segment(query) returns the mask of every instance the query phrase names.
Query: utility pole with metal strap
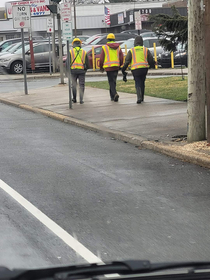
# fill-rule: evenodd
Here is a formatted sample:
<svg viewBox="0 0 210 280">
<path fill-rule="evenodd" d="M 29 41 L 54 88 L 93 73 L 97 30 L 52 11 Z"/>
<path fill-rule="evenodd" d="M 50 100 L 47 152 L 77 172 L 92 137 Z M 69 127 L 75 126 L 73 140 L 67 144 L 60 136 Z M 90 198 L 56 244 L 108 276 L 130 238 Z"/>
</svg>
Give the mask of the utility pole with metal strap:
<svg viewBox="0 0 210 280">
<path fill-rule="evenodd" d="M 203 0 L 189 0 L 188 3 L 189 8 L 188 11 L 188 111 L 188 125 L 187 138 L 188 142 L 204 140 L 206 135 L 205 134 L 205 70 L 204 49 L 204 9 Z"/>
</svg>

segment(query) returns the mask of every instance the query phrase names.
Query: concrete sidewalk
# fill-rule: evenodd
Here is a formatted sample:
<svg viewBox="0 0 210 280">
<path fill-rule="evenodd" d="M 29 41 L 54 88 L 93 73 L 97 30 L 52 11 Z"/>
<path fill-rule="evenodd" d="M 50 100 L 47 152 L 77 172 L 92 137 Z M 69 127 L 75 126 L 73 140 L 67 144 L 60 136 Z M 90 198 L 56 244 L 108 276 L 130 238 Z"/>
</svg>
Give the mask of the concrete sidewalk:
<svg viewBox="0 0 210 280">
<path fill-rule="evenodd" d="M 188 68 L 180 69 L 162 69 L 160 68 L 156 70 L 154 69 L 150 69 L 148 73 L 149 76 L 168 75 L 181 75 L 183 70 L 183 74 L 186 75 L 188 74 Z M 31 80 L 36 79 L 58 78 L 60 77 L 60 73 L 56 73 L 51 75 L 48 73 L 27 73 L 27 79 Z M 23 80 L 24 76 L 22 75 L 9 74 L 5 72 L 5 74 L 0 75 L 0 81 L 5 80 Z M 88 70 L 87 72 L 87 76 L 94 77 L 101 77 L 106 76 L 106 73 L 102 73 L 98 70 L 95 71 L 95 72 L 92 70 Z M 128 76 L 132 75 L 130 71 L 128 71 Z M 119 75 L 122 75 L 121 71 L 119 71 Z"/>
<path fill-rule="evenodd" d="M 84 102 L 81 106 L 79 103 L 73 105 L 73 109 L 69 109 L 68 85 L 57 85 L 57 86 L 34 90 L 31 90 L 27 96 L 22 92 L 4 93 L 0 93 L 0 102 L 16 106 L 28 110 L 48 116 L 61 121 L 79 126 L 93 131 L 102 133 L 107 136 L 137 145 L 141 148 L 147 148 L 190 162 L 206 167 L 210 168 L 210 147 L 207 147 L 206 141 L 191 144 L 187 144 L 185 138 L 187 130 L 187 103 L 145 96 L 145 102 L 140 105 L 136 104 L 136 95 L 125 93 L 119 93 L 120 97 L 118 104 L 110 101 L 108 90 L 86 88 Z"/>
</svg>

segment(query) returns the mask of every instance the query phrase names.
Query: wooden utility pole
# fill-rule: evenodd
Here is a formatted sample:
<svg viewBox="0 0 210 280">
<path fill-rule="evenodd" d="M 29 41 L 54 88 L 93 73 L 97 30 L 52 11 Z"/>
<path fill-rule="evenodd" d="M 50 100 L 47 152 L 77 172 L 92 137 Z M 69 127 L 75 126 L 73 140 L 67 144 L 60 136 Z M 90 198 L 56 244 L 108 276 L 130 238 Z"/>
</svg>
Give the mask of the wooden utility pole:
<svg viewBox="0 0 210 280">
<path fill-rule="evenodd" d="M 208 0 L 205 0 L 205 52 L 206 70 L 206 94 L 207 112 L 207 143 L 210 144 L 210 58 L 209 54 L 210 48 L 210 4 Z"/>
<path fill-rule="evenodd" d="M 188 127 L 187 138 L 189 142 L 204 140 L 206 135 L 205 134 L 205 71 L 204 48 L 204 6 L 203 0 L 188 0 Z"/>
</svg>

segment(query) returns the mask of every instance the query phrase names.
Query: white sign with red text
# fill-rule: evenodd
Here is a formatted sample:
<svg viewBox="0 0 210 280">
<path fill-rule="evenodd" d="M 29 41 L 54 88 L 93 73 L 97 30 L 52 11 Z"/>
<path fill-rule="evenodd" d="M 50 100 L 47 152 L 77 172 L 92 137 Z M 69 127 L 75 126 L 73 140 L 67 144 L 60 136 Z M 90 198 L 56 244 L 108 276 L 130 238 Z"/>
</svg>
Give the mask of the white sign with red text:
<svg viewBox="0 0 210 280">
<path fill-rule="evenodd" d="M 65 2 L 67 3 L 61 3 L 60 6 L 60 10 L 61 18 L 63 22 L 68 22 L 72 21 L 71 10 L 71 3 L 69 2 Z"/>
<path fill-rule="evenodd" d="M 136 11 L 134 14 L 135 22 L 135 29 L 137 30 L 141 30 L 142 28 L 141 16 L 140 11 Z"/>
<path fill-rule="evenodd" d="M 22 6 L 13 6 L 13 25 L 14 29 L 23 28 L 30 28 L 31 20 L 30 6 L 26 6 L 20 5 Z"/>
<path fill-rule="evenodd" d="M 53 31 L 53 19 L 51 18 L 47 18 L 47 33 L 52 33 Z"/>
<path fill-rule="evenodd" d="M 47 7 L 46 5 L 49 5 L 49 0 L 33 0 L 31 1 L 27 1 L 15 2 L 17 1 L 11 2 L 7 2 L 6 4 L 6 8 L 7 18 L 9 19 L 13 18 L 12 9 L 13 6 L 28 5 L 30 6 L 31 16 L 41 16 L 50 15 L 50 11 Z"/>
</svg>

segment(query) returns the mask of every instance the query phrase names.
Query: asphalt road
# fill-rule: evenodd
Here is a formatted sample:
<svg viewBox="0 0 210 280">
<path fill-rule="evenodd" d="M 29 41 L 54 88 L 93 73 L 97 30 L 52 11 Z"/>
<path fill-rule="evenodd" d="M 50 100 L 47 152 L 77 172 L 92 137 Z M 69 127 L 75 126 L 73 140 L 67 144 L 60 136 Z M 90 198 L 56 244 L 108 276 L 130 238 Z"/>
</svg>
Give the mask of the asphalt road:
<svg viewBox="0 0 210 280">
<path fill-rule="evenodd" d="M 36 267 L 54 265 L 82 263 L 90 260 L 90 252 L 103 260 L 146 259 L 155 261 L 210 260 L 209 238 L 210 226 L 209 220 L 210 202 L 210 195 L 209 184 L 210 174 L 209 170 L 171 158 L 118 141 L 30 112 L 0 104 L 0 156 L 1 160 L 0 173 L 0 227 L 0 265 L 5 265 L 9 267 Z M 9 194 L 1 188 L 5 183 L 48 217 L 43 219 L 39 211 L 35 210 L 40 220 L 30 213 L 31 205 L 25 208 L 16 200 L 17 194 Z M 48 218 L 55 222 L 51 230 L 47 225 Z M 64 235 L 69 243 L 65 243 L 58 234 Z M 78 241 L 84 246 L 80 251 Z M 61 229 L 67 231 L 66 236 Z M 88 249 L 87 253 L 84 248 Z"/>
</svg>

